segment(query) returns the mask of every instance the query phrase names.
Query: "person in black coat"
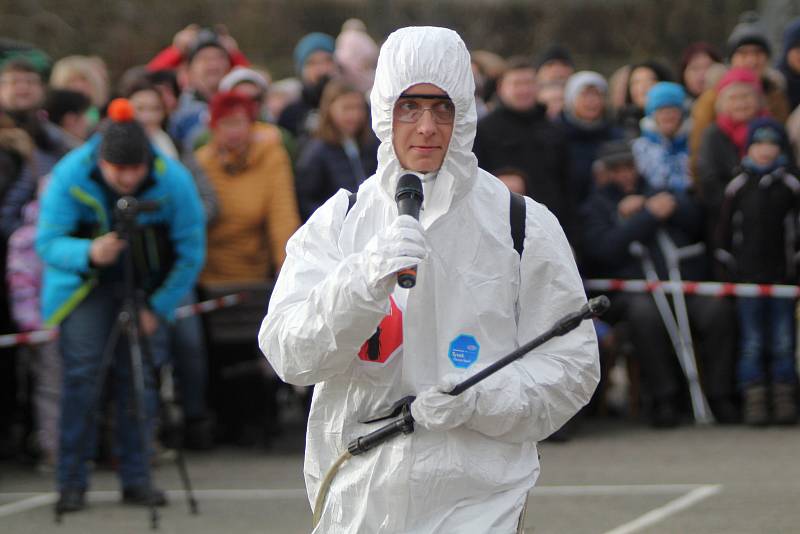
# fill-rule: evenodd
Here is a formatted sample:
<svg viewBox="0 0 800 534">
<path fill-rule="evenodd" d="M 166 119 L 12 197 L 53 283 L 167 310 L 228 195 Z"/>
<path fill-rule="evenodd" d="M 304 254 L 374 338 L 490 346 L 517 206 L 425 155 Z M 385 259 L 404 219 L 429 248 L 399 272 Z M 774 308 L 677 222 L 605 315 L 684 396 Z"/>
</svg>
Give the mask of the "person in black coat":
<svg viewBox="0 0 800 534">
<path fill-rule="evenodd" d="M 702 208 L 690 193 L 652 192 L 637 173 L 629 145 L 621 140 L 603 145 L 598 159 L 603 168 L 605 182 L 599 185 L 580 210 L 581 236 L 584 276 L 589 278 L 642 279 L 645 275 L 640 260 L 630 252 L 632 243 L 637 242 L 647 249 L 660 279 L 668 278 L 666 262 L 657 241 L 657 233 L 664 230 L 679 248 L 702 240 L 704 225 Z M 642 293 L 621 293 L 613 295 L 611 311 L 604 317 L 612 323 L 626 321 L 630 326 L 632 342 L 641 364 L 643 388 L 651 403 L 651 423 L 658 427 L 675 426 L 679 421 L 679 402 L 682 386 L 675 353 L 651 295 Z M 686 299 L 703 385 L 713 413 L 720 422 L 734 422 L 739 418 L 733 402 L 734 336 L 730 328 L 733 321 L 733 307 L 727 299 L 688 295 Z M 702 254 L 682 261 L 681 273 L 684 280 L 703 280 L 708 274 L 708 259 Z"/>
<path fill-rule="evenodd" d="M 727 185 L 718 228 L 716 257 L 724 266 L 726 280 L 743 283 L 772 284 L 795 284 L 799 281 L 797 264 L 800 204 L 800 181 L 786 170 L 788 143 L 784 129 L 778 121 L 765 117 L 756 119 L 750 123 L 746 154 L 742 161 L 742 172 Z M 752 425 L 763 425 L 772 422 L 779 424 L 794 424 L 797 420 L 796 392 L 797 376 L 795 365 L 795 299 L 760 296 L 748 297 L 738 296 L 736 300 L 741 338 L 737 380 L 744 397 L 744 421 Z"/>
<path fill-rule="evenodd" d="M 304 147 L 299 157 L 296 168 L 296 190 L 302 221 L 307 220 L 313 212 L 340 189 L 344 189 L 355 192 L 362 181 L 374 173 L 377 167 L 377 155 L 378 141 L 369 126 L 367 104 L 361 92 L 340 80 L 333 80 L 327 84 L 322 97 L 320 109 L 320 124 L 313 137 Z"/>
<path fill-rule="evenodd" d="M 569 168 L 569 151 L 566 138 L 562 129 L 548 120 L 545 107 L 536 101 L 536 71 L 530 62 L 522 58 L 510 59 L 507 68 L 498 82 L 497 94 L 500 101 L 495 109 L 478 122 L 476 136 L 473 149 L 480 167 L 491 172 L 501 168 L 514 167 L 523 171 L 528 178 L 527 192 L 530 197 L 548 207 L 558 218 L 568 237 L 574 234 L 572 216 L 574 203 L 569 199 L 568 190 Z"/>
<path fill-rule="evenodd" d="M 623 131 L 607 119 L 606 100 L 608 88 L 606 80 L 598 73 L 590 71 L 580 71 L 569 78 L 565 90 L 565 108 L 559 116 L 559 121 L 565 132 L 569 144 L 570 178 L 569 189 L 578 206 L 584 202 L 594 187 L 592 168 L 599 147 L 606 142 L 623 138 Z"/>
</svg>

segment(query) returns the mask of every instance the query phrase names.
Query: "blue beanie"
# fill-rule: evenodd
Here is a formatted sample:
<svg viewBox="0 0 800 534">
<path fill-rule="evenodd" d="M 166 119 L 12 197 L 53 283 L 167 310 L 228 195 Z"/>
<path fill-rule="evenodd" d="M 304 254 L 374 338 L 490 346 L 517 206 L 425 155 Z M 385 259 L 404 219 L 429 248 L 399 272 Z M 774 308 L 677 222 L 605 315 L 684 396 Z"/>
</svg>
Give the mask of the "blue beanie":
<svg viewBox="0 0 800 534">
<path fill-rule="evenodd" d="M 324 51 L 333 54 L 335 49 L 335 42 L 334 38 L 326 34 L 318 32 L 314 32 L 304 36 L 298 43 L 294 50 L 294 59 L 296 71 L 300 75 L 304 65 L 309 56 L 316 51 Z"/>
<path fill-rule="evenodd" d="M 786 151 L 788 147 L 788 141 L 784 127 L 777 121 L 770 117 L 760 117 L 752 120 L 748 126 L 747 147 L 754 143 L 770 143 L 775 144 L 781 147 L 782 152 Z"/>
<path fill-rule="evenodd" d="M 685 101 L 686 95 L 685 91 L 681 85 L 673 82 L 658 82 L 647 92 L 645 112 L 648 116 L 652 115 L 656 110 L 666 107 L 678 107 L 682 109 Z"/>
</svg>

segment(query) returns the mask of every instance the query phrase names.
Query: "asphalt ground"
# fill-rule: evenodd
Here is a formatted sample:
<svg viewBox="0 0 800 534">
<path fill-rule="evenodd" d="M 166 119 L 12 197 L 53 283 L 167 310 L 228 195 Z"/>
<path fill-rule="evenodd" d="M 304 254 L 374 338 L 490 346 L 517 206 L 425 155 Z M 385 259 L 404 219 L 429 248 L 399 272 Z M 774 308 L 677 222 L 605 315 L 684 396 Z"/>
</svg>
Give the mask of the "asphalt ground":
<svg viewBox="0 0 800 534">
<path fill-rule="evenodd" d="M 542 474 L 536 489 L 531 494 L 525 523 L 527 534 L 562 533 L 799 533 L 800 525 L 800 428 L 690 427 L 659 431 L 625 420 L 585 421 L 571 442 L 541 444 Z M 162 462 L 153 472 L 160 487 L 170 490 L 171 505 L 161 510 L 161 533 L 302 533 L 310 531 L 310 512 L 302 482 L 302 434 L 295 432 L 270 449 L 221 448 L 207 453 L 187 454 L 191 478 L 199 500 L 200 514 L 194 517 L 188 512 L 177 470 L 172 462 Z M 65 516 L 61 526 L 53 523 L 53 476 L 15 462 L 0 463 L 0 533 L 135 533 L 149 531 L 147 509 L 119 505 L 115 473 L 101 469 L 94 474 L 87 510 Z"/>
</svg>

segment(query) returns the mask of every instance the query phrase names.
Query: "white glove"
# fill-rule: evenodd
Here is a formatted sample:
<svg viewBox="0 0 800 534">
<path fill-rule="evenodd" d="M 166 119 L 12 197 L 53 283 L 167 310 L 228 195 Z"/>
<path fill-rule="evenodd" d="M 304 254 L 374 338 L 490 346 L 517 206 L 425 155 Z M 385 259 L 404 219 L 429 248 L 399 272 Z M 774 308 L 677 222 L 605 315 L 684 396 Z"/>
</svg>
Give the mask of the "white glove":
<svg viewBox="0 0 800 534">
<path fill-rule="evenodd" d="M 411 405 L 411 412 L 416 423 L 429 430 L 436 431 L 447 431 L 462 425 L 470 419 L 476 409 L 477 395 L 474 389 L 468 389 L 461 394 L 454 396 L 447 394 L 463 377 L 456 375 L 446 375 L 442 381 L 441 385 L 428 389 L 420 394 Z"/>
<path fill-rule="evenodd" d="M 386 228 L 372 239 L 365 248 L 367 272 L 366 271 L 367 282 L 372 289 L 379 289 L 387 297 L 391 292 L 396 279 L 394 275 L 401 270 L 419 264 L 427 256 L 427 251 L 423 229 L 419 222 L 409 215 L 401 215 Z"/>
</svg>

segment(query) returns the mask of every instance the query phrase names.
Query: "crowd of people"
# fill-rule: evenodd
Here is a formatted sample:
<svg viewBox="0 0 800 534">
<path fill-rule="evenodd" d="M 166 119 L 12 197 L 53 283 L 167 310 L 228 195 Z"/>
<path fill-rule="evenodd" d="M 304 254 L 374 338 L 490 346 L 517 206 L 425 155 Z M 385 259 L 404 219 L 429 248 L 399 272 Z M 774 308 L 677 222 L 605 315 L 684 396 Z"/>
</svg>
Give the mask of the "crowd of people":
<svg viewBox="0 0 800 534">
<path fill-rule="evenodd" d="M 74 468 L 97 361 L 111 326 L 109 306 L 122 275 L 117 263 L 126 247 L 156 274 L 138 281 L 147 298 L 140 326 L 151 338 L 153 367 L 171 363 L 180 395 L 186 447 L 208 449 L 221 441 L 244 444 L 270 442 L 280 434 L 280 397 L 307 398 L 307 393 L 281 384 L 257 350 L 256 332 L 267 305 L 229 312 L 242 335 L 228 335 L 210 318 L 171 319 L 175 306 L 244 289 L 266 295 L 286 256 L 286 242 L 299 226 L 341 188 L 353 191 L 376 170 L 380 144 L 371 127 L 369 101 L 379 48 L 361 21 L 350 19 L 337 37 L 315 32 L 301 38 L 294 49 L 295 77 L 275 81 L 267 68 L 253 65 L 224 28 L 186 27 L 175 35 L 173 43 L 144 65 L 132 67 L 113 83 L 101 57 L 67 56 L 51 64 L 41 50 L 17 43 L 5 46 L 0 73 L 0 225 L 5 286 L 0 293 L 0 322 L 4 333 L 62 326 L 59 341 L 1 349 L 0 356 L 0 458 L 33 448 L 44 465 L 58 467 L 61 486 L 86 486 L 85 474 Z M 650 258 L 659 278 L 669 278 L 663 242 L 694 249 L 679 265 L 682 279 L 769 284 L 797 284 L 800 184 L 795 176 L 800 142 L 800 19 L 786 25 L 782 50 L 774 50 L 757 17 L 745 13 L 720 49 L 703 42 L 689 44 L 674 67 L 652 59 L 623 66 L 610 76 L 578 69 L 567 47 L 557 44 L 527 56 L 504 58 L 483 50 L 471 51 L 479 120 L 473 151 L 480 167 L 498 177 L 509 189 L 543 203 L 561 222 L 584 278 L 642 279 L 647 276 L 642 258 Z M 703 389 L 717 423 L 793 424 L 797 419 L 794 300 L 784 298 L 691 296 L 686 298 Z M 661 316 L 650 294 L 614 293 L 610 313 L 596 327 L 606 361 L 622 353 L 636 362 L 641 403 L 652 425 L 675 427 L 686 414 L 685 382 Z M 171 199 L 156 215 L 147 214 L 141 239 L 126 241 L 116 233 L 114 203 L 120 196 Z M 137 436 L 124 428 L 133 423 L 122 401 L 115 419 L 119 440 L 133 450 Z M 131 501 L 141 500 L 136 459 L 120 464 Z M 130 373 L 123 369 L 113 379 L 123 392 Z"/>
</svg>

